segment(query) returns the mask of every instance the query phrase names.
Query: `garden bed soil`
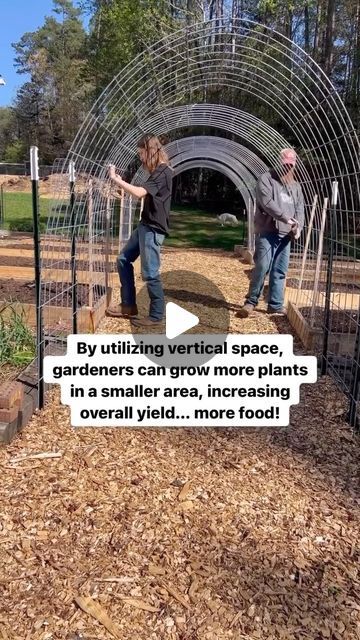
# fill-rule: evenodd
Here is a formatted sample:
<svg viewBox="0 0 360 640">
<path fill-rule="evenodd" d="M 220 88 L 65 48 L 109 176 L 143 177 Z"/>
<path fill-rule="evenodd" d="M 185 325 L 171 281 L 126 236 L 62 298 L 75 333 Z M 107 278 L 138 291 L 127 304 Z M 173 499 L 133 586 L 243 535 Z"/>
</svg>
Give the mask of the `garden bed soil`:
<svg viewBox="0 0 360 640">
<path fill-rule="evenodd" d="M 355 334 L 359 320 L 358 313 L 353 310 L 331 310 L 330 329 L 332 333 L 346 333 Z M 315 307 L 313 328 L 324 329 L 324 314 L 325 312 L 323 307 Z M 299 310 L 305 320 L 309 321 L 311 311 L 311 307 L 300 307 Z"/>
<path fill-rule="evenodd" d="M 353 293 L 360 294 L 360 286 L 356 284 L 348 283 L 350 284 L 337 284 L 332 290 L 333 294 L 335 288 L 337 293 Z M 299 283 L 299 278 L 291 278 L 286 281 L 286 287 L 291 288 L 298 289 Z M 314 281 L 307 280 L 302 282 L 301 290 L 307 290 L 314 291 Z M 322 292 L 326 292 L 326 283 L 326 281 L 319 282 L 318 291 Z"/>
<path fill-rule="evenodd" d="M 0 280 L 0 301 L 11 302 L 17 302 L 29 304 L 35 304 L 35 286 L 34 281 L 24 281 L 13 279 Z M 54 283 L 42 285 L 42 296 L 45 296 L 45 299 L 54 298 L 51 302 L 51 306 L 57 306 L 61 307 L 65 306 L 70 307 L 72 303 L 72 297 L 69 283 Z M 89 297 L 89 286 L 85 284 L 77 284 L 77 303 L 79 307 L 88 305 Z M 105 288 L 100 285 L 94 285 L 94 296 L 99 297 L 105 294 Z"/>
<path fill-rule="evenodd" d="M 0 256 L 0 266 L 32 267 L 34 266 L 34 260 L 32 257 L 14 256 Z M 58 258 L 54 259 L 42 259 L 42 267 L 48 269 L 56 268 L 59 269 L 71 269 L 71 260 Z M 93 271 L 100 272 L 105 271 L 105 261 L 101 259 L 94 259 L 92 266 Z M 89 262 L 84 260 L 76 260 L 76 267 L 77 271 L 89 271 Z"/>
<path fill-rule="evenodd" d="M 43 241 L 42 248 L 48 255 L 52 252 L 69 254 L 71 249 L 69 242 L 67 245 L 61 244 L 50 245 L 44 242 Z M 13 243 L 9 244 L 0 242 L 0 248 L 16 250 L 33 250 L 33 243 Z M 105 249 L 103 244 L 100 246 L 98 242 L 92 249 L 92 253 L 95 254 L 105 255 Z M 89 248 L 89 244 L 86 242 L 79 242 L 76 246 L 76 251 L 86 252 Z M 117 254 L 118 252 L 117 246 L 112 246 L 110 243 L 110 254 Z M 6 256 L 1 256 L 1 261 L 4 257 Z M 5 264 L 2 261 L 1 264 Z"/>
<path fill-rule="evenodd" d="M 24 366 L 16 366 L 14 365 L 1 363 L 0 366 L 0 385 L 7 381 L 11 381 L 15 379 L 19 373 L 23 370 Z"/>
</svg>

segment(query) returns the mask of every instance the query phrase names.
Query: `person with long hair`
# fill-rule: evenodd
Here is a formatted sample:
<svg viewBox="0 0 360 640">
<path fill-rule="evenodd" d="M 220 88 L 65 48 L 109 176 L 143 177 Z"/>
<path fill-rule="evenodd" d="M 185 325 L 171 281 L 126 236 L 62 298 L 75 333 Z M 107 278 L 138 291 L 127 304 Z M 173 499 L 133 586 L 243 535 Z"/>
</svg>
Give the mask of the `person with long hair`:
<svg viewBox="0 0 360 640">
<path fill-rule="evenodd" d="M 160 250 L 165 238 L 169 232 L 169 220 L 171 200 L 173 171 L 170 166 L 169 158 L 158 137 L 151 134 L 146 134 L 138 141 L 137 148 L 139 157 L 144 167 L 149 173 L 148 179 L 140 186 L 135 186 L 126 182 L 117 173 L 114 165 L 109 165 L 109 177 L 116 186 L 137 198 L 144 198 L 144 203 L 140 221 L 118 258 L 117 263 L 121 289 L 121 305 L 117 308 L 108 308 L 107 316 L 129 318 L 135 326 L 151 326 L 163 322 L 165 310 L 165 299 L 160 274 Z M 142 279 L 146 282 L 150 301 L 149 315 L 145 318 L 138 318 L 133 263 L 140 255 Z"/>
</svg>

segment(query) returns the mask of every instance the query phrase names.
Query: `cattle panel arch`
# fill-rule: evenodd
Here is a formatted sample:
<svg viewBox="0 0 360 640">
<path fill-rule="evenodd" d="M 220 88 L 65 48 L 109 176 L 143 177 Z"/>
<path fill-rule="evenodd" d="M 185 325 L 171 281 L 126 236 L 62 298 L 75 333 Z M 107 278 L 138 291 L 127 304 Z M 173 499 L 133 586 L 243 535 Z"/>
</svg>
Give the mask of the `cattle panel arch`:
<svg viewBox="0 0 360 640">
<path fill-rule="evenodd" d="M 334 86 L 311 57 L 283 35 L 253 21 L 237 20 L 213 21 L 190 25 L 170 35 L 140 54 L 109 84 L 85 120 L 70 150 L 67 161 L 74 160 L 79 175 L 92 176 L 102 183 L 107 181 L 107 164 L 114 163 L 122 170 L 126 169 L 134 154 L 137 139 L 152 122 L 157 123 L 159 134 L 195 125 L 191 114 L 196 114 L 200 122 L 202 112 L 206 115 L 209 126 L 221 129 L 221 109 L 228 118 L 230 105 L 222 104 L 226 93 L 229 102 L 236 96 L 246 96 L 263 108 L 264 118 L 276 120 L 280 129 L 287 132 L 285 136 L 297 150 L 307 176 L 302 181 L 306 194 L 307 210 L 311 209 L 312 195 L 319 195 L 320 208 L 325 197 L 330 197 L 332 181 L 337 181 L 339 186 L 339 203 L 335 220 L 335 256 L 340 271 L 348 273 L 349 264 L 354 288 L 348 294 L 354 297 L 357 284 L 358 233 L 360 214 L 360 191 L 359 186 L 360 166 L 359 139 L 343 103 Z M 249 100 L 241 111 L 248 127 L 252 126 L 253 151 L 274 164 L 279 147 L 279 135 L 263 136 L 269 125 L 250 113 L 251 105 Z M 96 241 L 101 239 L 106 217 L 104 193 L 100 187 L 96 202 L 97 226 Z M 352 331 L 359 326 L 359 313 L 349 313 L 345 303 L 332 301 L 332 315 L 342 311 Z M 56 215 L 49 223 L 48 233 L 68 233 L 62 218 Z M 79 211 L 74 233 L 84 226 L 84 213 Z M 316 225 L 312 235 L 313 259 L 316 253 L 318 230 Z M 179 116 L 175 127 L 169 116 L 177 112 Z M 337 364 L 331 363 L 339 378 L 343 377 Z M 347 357 L 354 358 L 350 346 Z M 343 326 L 342 333 L 351 332 Z M 303 238 L 299 247 L 305 248 Z M 44 274 L 45 290 L 48 283 Z"/>
</svg>

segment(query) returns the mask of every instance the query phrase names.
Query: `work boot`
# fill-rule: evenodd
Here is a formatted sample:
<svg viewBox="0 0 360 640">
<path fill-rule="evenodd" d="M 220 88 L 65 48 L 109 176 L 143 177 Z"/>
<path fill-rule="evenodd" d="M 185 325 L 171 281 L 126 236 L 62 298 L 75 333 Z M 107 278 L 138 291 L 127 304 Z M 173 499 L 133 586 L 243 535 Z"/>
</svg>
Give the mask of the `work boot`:
<svg viewBox="0 0 360 640">
<path fill-rule="evenodd" d="M 105 312 L 106 317 L 120 318 L 127 318 L 134 317 L 138 315 L 138 310 L 137 305 L 130 305 L 122 304 L 114 308 L 109 307 Z"/>
<path fill-rule="evenodd" d="M 136 317 L 138 318 L 131 318 L 131 322 L 134 326 L 143 327 L 151 327 L 163 324 L 163 319 L 157 320 L 156 320 L 149 317 L 141 318 Z"/>
<path fill-rule="evenodd" d="M 275 309 L 271 307 L 268 307 L 267 312 L 270 315 L 282 316 L 286 316 L 287 314 L 287 309 L 284 307 L 283 307 L 279 309 Z"/>
<path fill-rule="evenodd" d="M 235 315 L 240 318 L 247 318 L 251 316 L 254 312 L 254 306 L 248 303 L 246 303 Z"/>
</svg>

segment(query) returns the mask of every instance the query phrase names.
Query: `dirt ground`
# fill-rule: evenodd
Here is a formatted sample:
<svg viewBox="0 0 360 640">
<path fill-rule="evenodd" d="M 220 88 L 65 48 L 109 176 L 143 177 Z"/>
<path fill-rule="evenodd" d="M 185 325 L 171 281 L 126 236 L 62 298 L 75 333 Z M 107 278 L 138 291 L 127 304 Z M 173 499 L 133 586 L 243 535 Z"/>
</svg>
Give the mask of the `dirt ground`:
<svg viewBox="0 0 360 640">
<path fill-rule="evenodd" d="M 347 404 L 330 379 L 325 378 L 313 385 L 302 386 L 301 403 L 291 409 L 291 426 L 278 431 L 260 430 L 251 433 L 235 429 L 71 429 L 68 408 L 59 404 L 59 389 L 51 391 L 45 410 L 35 415 L 23 434 L 0 453 L 1 488 L 0 527 L 0 637 L 10 640 L 104 640 L 116 637 L 122 640 L 323 640 L 354 640 L 360 638 L 360 497 L 359 488 L 360 448 L 345 422 Z M 191 269 L 212 278 L 225 295 L 231 310 L 231 333 L 290 333 L 286 319 L 273 320 L 261 311 L 248 320 L 235 319 L 235 314 L 249 283 L 244 267 L 232 255 L 201 251 L 164 252 L 163 269 Z M 130 329 L 126 320 L 104 319 L 100 333 L 127 333 Z M 31 458 L 39 453 L 52 452 L 55 458 Z"/>
<path fill-rule="evenodd" d="M 69 188 L 68 179 L 68 174 L 55 173 L 45 178 L 41 178 L 39 181 L 39 195 L 43 197 L 50 197 L 59 198 L 63 195 L 67 197 Z M 0 187 L 2 184 L 6 192 L 16 192 L 31 193 L 31 180 L 29 176 L 0 175 Z M 86 192 L 86 177 L 79 175 L 81 176 L 77 176 L 77 193 Z M 96 184 L 96 180 L 94 180 L 94 184 Z"/>
<path fill-rule="evenodd" d="M 16 256 L 0 256 L 0 266 L 7 266 L 30 267 L 34 266 L 34 259 L 30 257 Z M 58 258 L 55 260 L 51 258 L 47 259 L 43 257 L 42 262 L 42 268 L 54 268 L 54 263 L 56 263 L 56 267 L 60 269 L 71 269 L 71 260 Z M 92 264 L 93 271 L 104 271 L 104 262 L 100 253 L 98 261 L 95 254 Z M 87 271 L 89 268 L 89 261 L 77 260 L 76 265 L 78 271 Z"/>
<path fill-rule="evenodd" d="M 335 333 L 345 334 L 347 333 L 356 334 L 358 322 L 358 312 L 353 309 L 346 310 L 331 310 L 331 331 Z M 324 327 L 324 308 L 319 307 L 315 307 L 314 312 L 314 327 Z M 305 319 L 309 319 L 311 314 L 311 307 L 299 307 L 299 310 Z"/>
<path fill-rule="evenodd" d="M 347 284 L 342 284 L 336 283 L 333 287 L 335 292 L 349 292 L 358 294 L 360 290 L 360 286 L 356 284 L 351 283 Z M 314 280 L 307 281 L 302 281 L 302 290 L 308 290 L 313 291 L 314 287 Z M 299 278 L 288 278 L 287 281 L 287 286 L 297 289 L 299 285 Z M 326 290 L 326 281 L 318 282 L 318 291 L 325 292 Z"/>
<path fill-rule="evenodd" d="M 19 302 L 24 303 L 35 304 L 35 285 L 34 281 L 24 281 L 16 279 L 0 279 L 0 301 Z M 46 284 L 41 287 L 43 291 L 42 296 L 47 298 L 51 297 L 53 306 L 71 306 L 71 283 L 54 283 L 50 285 Z M 77 284 L 77 293 L 78 305 L 81 306 L 88 304 L 88 285 L 84 284 Z"/>
</svg>

